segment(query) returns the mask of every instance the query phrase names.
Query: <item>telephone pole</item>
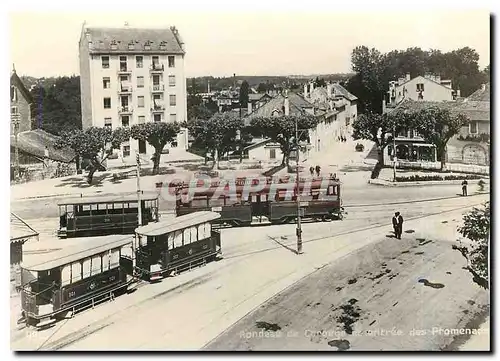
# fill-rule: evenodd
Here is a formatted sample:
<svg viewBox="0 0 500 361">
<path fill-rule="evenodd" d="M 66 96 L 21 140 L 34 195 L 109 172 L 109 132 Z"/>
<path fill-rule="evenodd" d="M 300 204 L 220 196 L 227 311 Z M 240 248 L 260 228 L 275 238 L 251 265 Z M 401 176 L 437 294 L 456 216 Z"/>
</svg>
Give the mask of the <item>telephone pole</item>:
<svg viewBox="0 0 500 361">
<path fill-rule="evenodd" d="M 19 155 L 18 138 L 20 119 L 20 114 L 14 113 L 12 114 L 11 115 L 11 119 L 14 126 L 15 144 L 15 168 L 14 177 L 16 180 L 19 178 L 20 174 Z"/>
<path fill-rule="evenodd" d="M 302 247 L 302 239 L 301 232 L 302 234 L 301 225 L 301 214 L 300 201 L 299 178 L 299 143 L 298 122 L 296 118 L 295 125 L 295 130 L 296 152 L 296 192 L 297 214 L 297 227 L 296 231 L 297 239 L 297 254 L 303 254 Z"/>
<path fill-rule="evenodd" d="M 138 208 L 138 227 L 142 226 L 142 214 L 141 199 L 140 178 L 140 159 L 138 149 L 136 152 L 136 161 L 137 181 L 137 188 Z"/>
</svg>

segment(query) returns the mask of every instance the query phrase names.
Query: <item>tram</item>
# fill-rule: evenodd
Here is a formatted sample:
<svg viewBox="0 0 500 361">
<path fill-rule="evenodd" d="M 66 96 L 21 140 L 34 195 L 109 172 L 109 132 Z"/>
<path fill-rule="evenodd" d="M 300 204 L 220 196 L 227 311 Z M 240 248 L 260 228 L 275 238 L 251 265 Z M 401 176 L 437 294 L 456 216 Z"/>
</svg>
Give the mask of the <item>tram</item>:
<svg viewBox="0 0 500 361">
<path fill-rule="evenodd" d="M 199 266 L 215 259 L 221 252 L 220 232 L 212 227 L 212 223 L 221 217 L 219 213 L 208 211 L 201 211 L 177 217 L 173 220 L 162 221 L 137 228 L 134 242 L 135 258 L 135 272 L 141 278 L 152 282 L 161 280 L 166 275 L 178 273 L 184 270 Z"/>
<path fill-rule="evenodd" d="M 132 276 L 132 236 L 114 235 L 115 236 L 95 237 L 69 241 L 62 249 L 47 254 L 32 256 L 25 262 L 21 264 L 21 303 L 23 316 L 27 325 L 35 325 L 40 328 L 53 324 L 60 315 L 73 314 L 79 310 L 105 300 L 112 299 L 117 295 L 127 290 L 129 284 L 134 280 Z"/>
<path fill-rule="evenodd" d="M 136 227 L 138 227 L 138 202 L 136 194 L 122 196 L 84 197 L 64 200 L 58 204 L 60 222 L 59 229 L 57 233 L 60 238 L 70 238 L 77 237 L 98 236 L 116 234 L 133 234 Z M 143 193 L 141 197 L 142 225 L 158 221 L 158 193 Z"/>
<path fill-rule="evenodd" d="M 179 185 L 176 190 L 176 212 L 178 216 L 200 211 L 215 211 L 221 215 L 217 222 L 234 226 L 247 226 L 255 224 L 281 224 L 295 221 L 297 217 L 297 185 L 286 179 L 276 179 L 268 177 L 263 180 L 266 184 L 259 190 L 253 191 L 245 191 L 244 180 L 239 179 L 235 182 L 236 186 L 234 190 L 221 193 L 217 188 L 221 181 L 214 181 L 208 189 L 190 189 L 190 185 L 186 184 Z M 341 181 L 332 177 L 326 178 L 319 177 L 311 179 L 300 179 L 299 183 L 301 218 L 317 221 L 320 220 L 324 221 L 336 219 L 342 219 L 343 215 L 341 196 Z M 292 193 L 292 197 L 287 197 L 287 192 Z M 253 186 L 259 180 L 252 180 Z"/>
</svg>

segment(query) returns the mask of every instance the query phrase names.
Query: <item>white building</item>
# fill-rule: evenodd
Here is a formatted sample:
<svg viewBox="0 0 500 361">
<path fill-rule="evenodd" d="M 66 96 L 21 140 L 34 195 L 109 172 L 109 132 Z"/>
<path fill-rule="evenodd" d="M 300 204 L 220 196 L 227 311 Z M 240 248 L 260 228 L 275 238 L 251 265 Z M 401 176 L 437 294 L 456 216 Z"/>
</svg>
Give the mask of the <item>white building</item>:
<svg viewBox="0 0 500 361">
<path fill-rule="evenodd" d="M 181 122 L 187 120 L 187 93 L 184 66 L 185 47 L 176 27 L 155 29 L 131 28 L 127 26 L 120 28 L 99 28 L 87 27 L 83 24 L 79 45 L 82 121 L 83 129 L 93 126 L 114 128 L 149 122 Z M 153 154 L 153 148 L 147 143 L 131 139 L 122 145 L 121 151 L 124 158 L 134 155 L 136 150 L 143 154 Z M 188 143 L 187 129 L 182 129 L 175 142 L 166 147 L 187 149 Z"/>
</svg>

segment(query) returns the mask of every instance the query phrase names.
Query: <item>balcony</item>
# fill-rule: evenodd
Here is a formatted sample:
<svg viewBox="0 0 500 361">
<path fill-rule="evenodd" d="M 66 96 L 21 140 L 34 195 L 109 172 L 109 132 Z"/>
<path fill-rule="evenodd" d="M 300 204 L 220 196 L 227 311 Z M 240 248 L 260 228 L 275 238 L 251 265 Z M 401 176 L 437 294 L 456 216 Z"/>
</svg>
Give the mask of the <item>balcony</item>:
<svg viewBox="0 0 500 361">
<path fill-rule="evenodd" d="M 150 65 L 150 72 L 160 72 L 160 73 L 164 71 L 164 65 L 160 63 L 154 63 Z"/>
<path fill-rule="evenodd" d="M 162 104 L 158 104 L 154 105 L 151 109 L 151 112 L 156 113 L 164 112 L 165 110 L 165 106 Z"/>
<path fill-rule="evenodd" d="M 118 113 L 121 114 L 131 114 L 133 109 L 132 108 L 131 106 L 122 106 L 118 107 Z"/>
<path fill-rule="evenodd" d="M 157 85 L 152 85 L 151 87 L 151 91 L 152 93 L 163 92 L 165 91 L 165 87 L 164 84 L 155 84 Z"/>
<path fill-rule="evenodd" d="M 125 66 L 120 66 L 120 68 L 118 70 L 118 75 L 128 75 L 132 73 L 131 69 L 130 69 Z"/>
</svg>

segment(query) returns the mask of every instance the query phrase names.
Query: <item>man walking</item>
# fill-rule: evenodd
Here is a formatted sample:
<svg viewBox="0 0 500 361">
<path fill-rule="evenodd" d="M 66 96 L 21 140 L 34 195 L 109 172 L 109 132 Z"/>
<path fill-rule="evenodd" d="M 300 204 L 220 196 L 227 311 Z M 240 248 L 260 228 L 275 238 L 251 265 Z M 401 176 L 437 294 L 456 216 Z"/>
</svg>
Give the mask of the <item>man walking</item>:
<svg viewBox="0 0 500 361">
<path fill-rule="evenodd" d="M 392 220 L 395 236 L 397 239 L 401 239 L 403 228 L 403 222 L 404 222 L 403 218 L 400 213 L 401 212 L 395 212 L 395 214 Z"/>
<path fill-rule="evenodd" d="M 314 168 L 312 165 L 309 169 L 311 176 L 312 178 L 314 175 Z"/>
<path fill-rule="evenodd" d="M 320 176 L 321 167 L 318 165 L 316 165 L 315 170 L 318 177 Z"/>
<path fill-rule="evenodd" d="M 463 196 L 467 196 L 467 188 L 468 184 L 467 180 L 464 180 L 462 183 L 462 194 Z"/>
</svg>

